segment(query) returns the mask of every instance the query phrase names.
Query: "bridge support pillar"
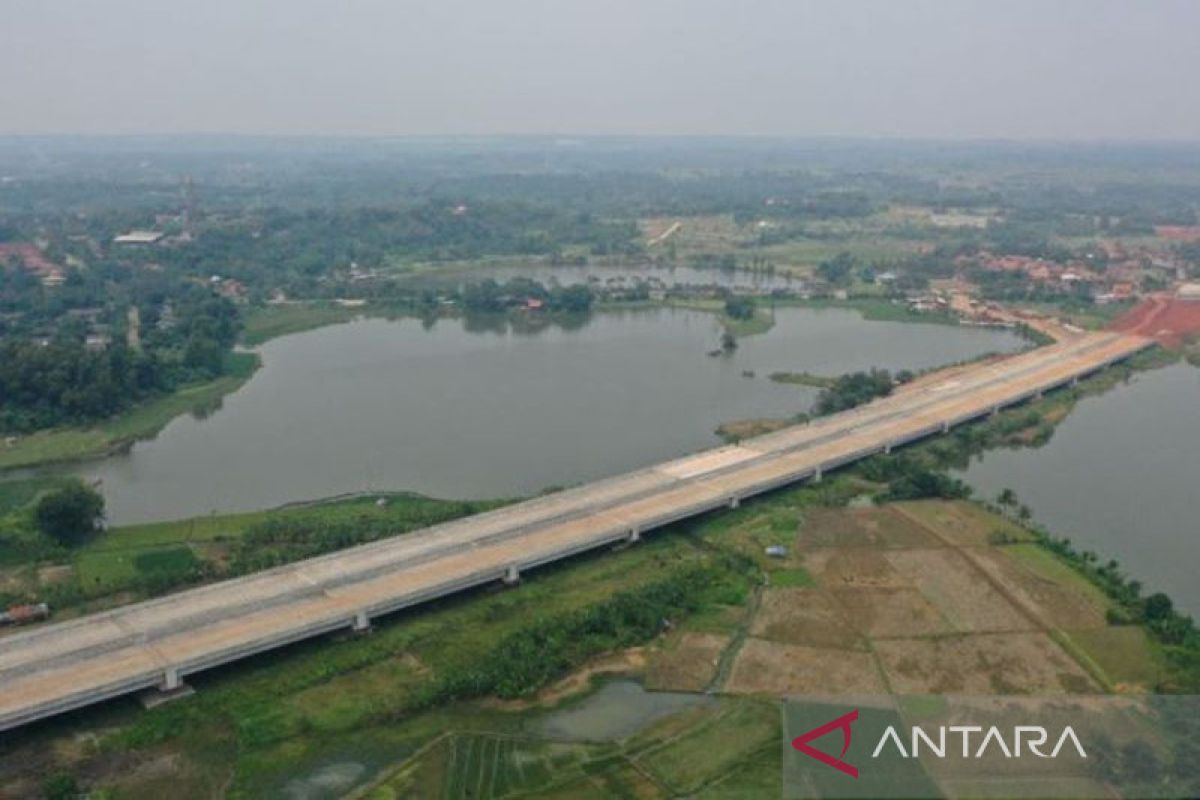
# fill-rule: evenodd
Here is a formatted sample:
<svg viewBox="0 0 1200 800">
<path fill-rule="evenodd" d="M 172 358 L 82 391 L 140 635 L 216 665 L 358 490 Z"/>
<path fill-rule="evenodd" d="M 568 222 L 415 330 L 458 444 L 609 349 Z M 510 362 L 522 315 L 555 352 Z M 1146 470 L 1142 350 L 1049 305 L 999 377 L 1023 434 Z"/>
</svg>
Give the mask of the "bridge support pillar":
<svg viewBox="0 0 1200 800">
<path fill-rule="evenodd" d="M 176 667 L 166 667 L 163 673 L 162 681 L 158 687 L 149 689 L 137 694 L 137 698 L 144 708 L 149 709 L 194 694 L 194 688 L 184 682 Z"/>
<path fill-rule="evenodd" d="M 890 454 L 892 451 L 892 445 L 890 442 L 884 444 L 882 452 L 885 454 Z"/>
<path fill-rule="evenodd" d="M 640 541 L 641 537 L 640 530 L 636 527 L 629 529 L 627 540 L 630 543 L 635 543 Z"/>
<path fill-rule="evenodd" d="M 504 584 L 510 586 L 519 583 L 520 578 L 519 569 L 515 566 L 508 567 L 502 580 Z"/>
<path fill-rule="evenodd" d="M 822 467 L 818 466 L 813 473 L 812 480 L 814 483 L 818 483 L 822 481 L 823 477 L 823 472 Z"/>
<path fill-rule="evenodd" d="M 352 624 L 352 631 L 356 633 L 363 633 L 369 631 L 371 627 L 369 616 L 365 610 L 360 610 L 355 615 Z"/>
<path fill-rule="evenodd" d="M 990 412 L 990 416 L 995 417 L 1000 413 L 1001 408 L 998 404 L 992 407 Z"/>
<path fill-rule="evenodd" d="M 739 507 L 740 503 L 740 497 L 734 496 L 730 498 L 728 505 L 730 509 L 735 509 Z"/>
<path fill-rule="evenodd" d="M 1071 388 L 1077 387 L 1079 382 L 1079 378 L 1076 376 L 1071 379 L 1070 384 Z"/>
<path fill-rule="evenodd" d="M 1034 400 L 1041 401 L 1044 397 L 1044 391 L 1038 390 L 1034 395 Z"/>
<path fill-rule="evenodd" d="M 941 433 L 945 434 L 949 433 L 950 429 L 950 424 L 947 420 L 941 424 Z"/>
</svg>

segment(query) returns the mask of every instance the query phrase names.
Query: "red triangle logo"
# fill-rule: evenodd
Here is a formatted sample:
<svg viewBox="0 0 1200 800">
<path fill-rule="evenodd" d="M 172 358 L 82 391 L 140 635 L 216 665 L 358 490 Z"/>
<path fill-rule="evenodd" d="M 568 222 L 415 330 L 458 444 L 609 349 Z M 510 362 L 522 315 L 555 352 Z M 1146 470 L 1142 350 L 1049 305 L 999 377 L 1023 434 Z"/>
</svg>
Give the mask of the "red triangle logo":
<svg viewBox="0 0 1200 800">
<path fill-rule="evenodd" d="M 791 744 L 794 749 L 820 762 L 854 778 L 858 777 L 859 773 L 858 769 L 842 760 L 849 748 L 852 736 L 851 725 L 858 719 L 859 713 L 856 709 L 811 730 L 793 739 Z M 813 747 L 809 743 L 839 729 L 843 735 L 843 746 L 839 756 L 835 757 Z"/>
</svg>

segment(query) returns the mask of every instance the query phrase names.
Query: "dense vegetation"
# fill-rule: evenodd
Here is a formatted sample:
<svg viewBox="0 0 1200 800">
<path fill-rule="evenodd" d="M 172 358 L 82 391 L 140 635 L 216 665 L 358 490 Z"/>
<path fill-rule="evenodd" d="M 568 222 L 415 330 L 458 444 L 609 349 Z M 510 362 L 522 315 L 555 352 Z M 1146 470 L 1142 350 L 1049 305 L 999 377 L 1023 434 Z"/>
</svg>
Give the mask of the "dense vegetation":
<svg viewBox="0 0 1200 800">
<path fill-rule="evenodd" d="M 126 342 L 127 331 L 124 323 L 112 333 L 90 341 L 70 313 L 60 320 L 47 338 L 40 339 L 18 334 L 0 337 L 0 432 L 26 432 L 55 425 L 85 423 L 109 417 L 141 400 L 192 381 L 211 379 L 225 373 L 228 353 L 237 336 L 240 321 L 232 303 L 202 288 L 184 288 L 172 303 L 164 300 L 170 310 L 165 318 L 162 303 L 151 305 L 141 315 L 141 327 L 154 325 L 131 344 Z"/>
<path fill-rule="evenodd" d="M 97 492 L 76 479 L 59 488 L 52 490 L 40 498 L 34 510 L 34 519 L 39 530 L 61 544 L 71 546 L 80 544 L 98 533 L 102 528 L 105 509 L 105 499 Z"/>
<path fill-rule="evenodd" d="M 490 279 L 468 283 L 460 293 L 462 305 L 468 312 L 481 313 L 501 313 L 513 308 L 521 308 L 572 313 L 583 313 L 590 310 L 594 299 L 591 289 L 585 285 L 556 286 L 548 287 L 539 282 L 528 279 L 516 278 L 503 283 Z"/>
<path fill-rule="evenodd" d="M 850 373 L 836 378 L 831 385 L 821 390 L 815 405 L 815 410 L 818 415 L 827 415 L 850 409 L 891 393 L 894 387 L 893 378 L 887 370 L 873 369 L 867 372 Z"/>
<path fill-rule="evenodd" d="M 731 295 L 724 301 L 724 313 L 729 317 L 736 320 L 748 320 L 754 317 L 756 305 L 753 299 L 745 296 Z"/>
<path fill-rule="evenodd" d="M 319 514 L 292 516 L 271 516 L 250 526 L 235 542 L 229 556 L 228 573 L 244 574 L 414 530 L 483 511 L 495 506 L 496 502 L 435 500 L 414 495 L 406 495 L 391 501 L 401 503 L 403 510 L 403 520 L 391 514 L 375 514 L 361 513 L 353 517 L 329 518 Z"/>
<path fill-rule="evenodd" d="M 675 619 L 713 603 L 738 603 L 745 597 L 746 581 L 731 569 L 732 564 L 694 566 L 680 569 L 657 581 L 579 610 L 534 620 L 498 641 L 485 656 L 459 665 L 428 687 L 418 701 L 418 705 L 433 705 L 452 700 L 492 695 L 512 699 L 532 693 L 595 655 L 643 643 L 664 630 Z"/>
</svg>

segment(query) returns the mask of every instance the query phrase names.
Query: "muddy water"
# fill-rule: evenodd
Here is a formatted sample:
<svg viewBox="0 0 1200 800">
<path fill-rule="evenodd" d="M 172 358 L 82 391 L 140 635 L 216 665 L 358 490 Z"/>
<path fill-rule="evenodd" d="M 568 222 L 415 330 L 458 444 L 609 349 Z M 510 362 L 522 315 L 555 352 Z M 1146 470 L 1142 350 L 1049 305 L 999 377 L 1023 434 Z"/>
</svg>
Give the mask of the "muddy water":
<svg viewBox="0 0 1200 800">
<path fill-rule="evenodd" d="M 562 741 L 617 741 L 631 736 L 654 722 L 687 709 L 711 705 L 717 701 L 710 695 L 673 692 L 649 692 L 633 680 L 610 681 L 577 705 L 551 713 L 533 724 L 533 731 L 541 736 Z"/>
</svg>

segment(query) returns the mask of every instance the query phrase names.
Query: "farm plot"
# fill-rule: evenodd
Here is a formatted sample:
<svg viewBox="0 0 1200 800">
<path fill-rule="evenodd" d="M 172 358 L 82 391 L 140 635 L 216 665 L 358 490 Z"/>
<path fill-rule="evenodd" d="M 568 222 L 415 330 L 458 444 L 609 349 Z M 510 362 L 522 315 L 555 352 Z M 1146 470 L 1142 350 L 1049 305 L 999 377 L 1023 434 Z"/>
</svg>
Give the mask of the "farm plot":
<svg viewBox="0 0 1200 800">
<path fill-rule="evenodd" d="M 1044 632 L 1027 632 L 960 636 L 929 639 L 900 639 L 876 641 L 875 648 L 894 691 L 901 694 L 1014 694 L 1032 693 L 1053 694 L 1094 692 L 1100 689 L 1085 671 Z"/>
<path fill-rule="evenodd" d="M 925 527 L 904 515 L 890 505 L 878 508 L 845 510 L 839 509 L 821 509 L 808 513 L 801 529 L 799 545 L 804 548 L 827 547 L 871 547 L 875 548 L 937 546 L 941 544 Z"/>
<path fill-rule="evenodd" d="M 909 578 L 919 591 L 948 619 L 955 630 L 961 632 L 1027 631 L 1035 627 L 1012 604 L 1008 599 L 982 577 L 968 559 L 953 548 L 894 551 L 888 553 L 887 558 L 897 571 Z"/>
<path fill-rule="evenodd" d="M 721 654 L 729 643 L 731 636 L 718 634 L 686 632 L 680 635 L 654 654 L 647 667 L 644 682 L 648 689 L 669 689 L 679 691 L 704 691 L 713 680 Z"/>
<path fill-rule="evenodd" d="M 905 693 L 979 692 L 1050 693 L 1098 691 L 1101 681 L 1145 686 L 1157 674 L 1154 657 L 1114 659 L 1101 657 L 1109 603 L 1094 587 L 1029 540 L 1029 535 L 1007 520 L 970 503 L 919 501 L 868 509 L 822 509 L 808 512 L 797 536 L 796 554 L 814 581 L 812 588 L 767 588 L 724 687 L 728 692 L 754 694 L 848 693 L 886 691 Z"/>
<path fill-rule="evenodd" d="M 867 652 L 796 645 L 751 638 L 744 643 L 724 690 L 732 693 L 780 695 L 863 693 L 882 693 L 886 690 L 871 654 Z"/>
<path fill-rule="evenodd" d="M 754 637 L 778 642 L 809 645 L 814 647 L 863 650 L 866 646 L 864 639 L 852 628 L 846 624 L 846 619 L 827 592 L 813 589 L 794 589 L 787 588 L 764 591 L 760 606 L 749 630 Z"/>
</svg>

